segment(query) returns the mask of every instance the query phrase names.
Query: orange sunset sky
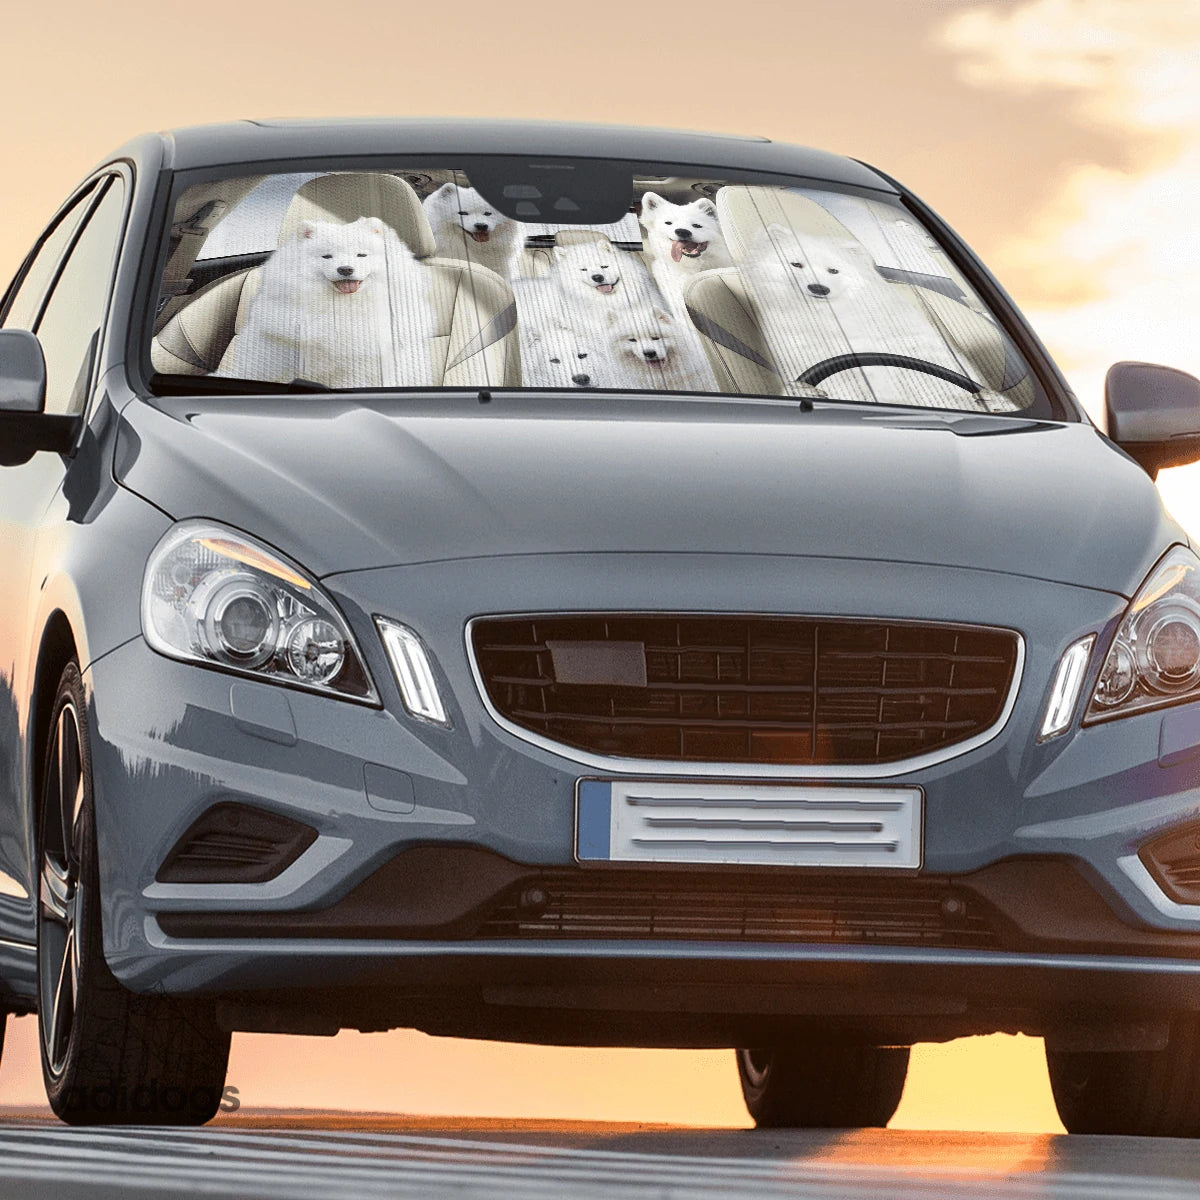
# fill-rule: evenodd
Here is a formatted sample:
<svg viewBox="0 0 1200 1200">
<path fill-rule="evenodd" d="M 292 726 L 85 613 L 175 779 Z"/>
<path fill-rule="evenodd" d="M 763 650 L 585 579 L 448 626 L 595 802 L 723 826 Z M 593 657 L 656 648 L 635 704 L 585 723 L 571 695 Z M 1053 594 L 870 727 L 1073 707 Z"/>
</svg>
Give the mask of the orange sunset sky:
<svg viewBox="0 0 1200 1200">
<path fill-rule="evenodd" d="M 755 133 L 863 157 L 907 182 L 957 228 L 998 274 L 1064 367 L 1086 406 L 1099 419 L 1104 370 L 1117 359 L 1146 359 L 1200 372 L 1200 1 L 1182 0 L 690 0 L 689 4 L 393 3 L 215 0 L 200 6 L 133 0 L 117 5 L 0 0 L 4 42 L 0 275 L 6 280 L 71 185 L 113 146 L 144 130 L 248 116 L 419 114 L 543 117 Z M 317 1039 L 236 1036 L 229 1077 L 246 1106 L 303 1105 L 440 1113 L 746 1123 L 730 1053 L 551 1050 L 457 1042 L 401 1033 Z M 992 1037 L 917 1051 L 896 1125 L 921 1128 L 1058 1131 L 1038 1041 Z M 11 1020 L 0 1076 L 0 1105 L 43 1101 L 34 1021 Z M 1181 522 L 1200 533 L 1200 466 L 1164 473 L 1160 488 Z"/>
</svg>

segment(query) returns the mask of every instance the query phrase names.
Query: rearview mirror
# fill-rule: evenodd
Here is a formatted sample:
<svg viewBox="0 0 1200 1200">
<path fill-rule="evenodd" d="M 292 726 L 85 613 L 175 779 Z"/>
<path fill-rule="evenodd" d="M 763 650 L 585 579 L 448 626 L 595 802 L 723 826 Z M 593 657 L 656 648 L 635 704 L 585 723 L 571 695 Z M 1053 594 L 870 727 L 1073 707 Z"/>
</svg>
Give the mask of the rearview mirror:
<svg viewBox="0 0 1200 1200">
<path fill-rule="evenodd" d="M 1135 362 L 1119 362 L 1107 371 L 1105 386 L 1105 414 L 1109 436 L 1153 477 L 1163 468 L 1187 464 L 1200 459 L 1200 380 L 1182 371 L 1161 365 Z"/>
<path fill-rule="evenodd" d="M 53 450 L 65 453 L 73 447 L 80 417 L 44 414 L 46 367 L 41 347 L 35 334 L 24 330 L 0 329 L 0 465 L 11 466 L 25 464 L 38 450 Z"/>
</svg>

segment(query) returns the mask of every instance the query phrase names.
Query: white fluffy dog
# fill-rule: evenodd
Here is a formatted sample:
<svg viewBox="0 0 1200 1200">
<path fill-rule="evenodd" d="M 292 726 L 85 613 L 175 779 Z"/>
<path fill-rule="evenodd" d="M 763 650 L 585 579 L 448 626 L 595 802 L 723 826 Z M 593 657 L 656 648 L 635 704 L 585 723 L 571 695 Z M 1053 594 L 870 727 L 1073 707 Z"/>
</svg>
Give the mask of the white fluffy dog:
<svg viewBox="0 0 1200 1200">
<path fill-rule="evenodd" d="M 490 268 L 507 281 L 517 275 L 517 258 L 524 245 L 524 235 L 522 226 L 500 213 L 472 187 L 462 187 L 449 181 L 430 194 L 424 201 L 424 207 L 435 237 L 438 256 L 461 259 Z"/>
<path fill-rule="evenodd" d="M 229 344 L 216 375 L 284 382 L 305 378 L 332 388 L 429 385 L 428 339 L 431 321 L 424 270 L 399 239 L 379 218 L 364 217 L 347 224 L 318 221 L 302 221 L 294 237 L 282 245 L 261 268 L 260 287 L 250 304 L 245 323 Z"/>
<path fill-rule="evenodd" d="M 788 394 L 803 396 L 829 394 L 848 398 L 973 408 L 968 392 L 933 376 L 904 368 L 877 366 L 848 370 L 832 376 L 819 389 L 796 381 L 808 368 L 823 360 L 852 352 L 884 352 L 909 356 L 971 376 L 973 368 L 959 360 L 911 288 L 891 283 L 880 275 L 869 252 L 857 241 L 808 236 L 774 223 L 756 233 L 740 270 L 755 306 L 763 336 Z"/>
<path fill-rule="evenodd" d="M 734 265 L 720 229 L 716 208 L 711 200 L 702 198 L 683 204 L 675 204 L 648 190 L 642 197 L 639 219 L 644 231 L 644 253 L 649 260 L 652 274 L 677 319 L 686 320 L 682 296 L 686 284 L 703 270 Z"/>
<path fill-rule="evenodd" d="M 548 327 L 535 325 L 522 330 L 520 341 L 522 365 L 522 386 L 564 389 L 614 386 L 612 373 L 592 349 L 590 341 L 573 330 L 559 326 Z"/>
<path fill-rule="evenodd" d="M 682 336 L 675 318 L 659 305 L 643 305 L 614 311 L 608 321 L 608 348 L 617 369 L 618 386 L 640 389 L 679 392 L 716 391 L 715 379 L 703 352 L 690 337 Z"/>
<path fill-rule="evenodd" d="M 595 340 L 603 340 L 608 320 L 616 313 L 661 301 L 648 272 L 638 256 L 615 249 L 608 241 L 598 240 L 556 246 L 553 255 L 552 279 L 562 300 L 555 322 L 578 330 Z"/>
</svg>

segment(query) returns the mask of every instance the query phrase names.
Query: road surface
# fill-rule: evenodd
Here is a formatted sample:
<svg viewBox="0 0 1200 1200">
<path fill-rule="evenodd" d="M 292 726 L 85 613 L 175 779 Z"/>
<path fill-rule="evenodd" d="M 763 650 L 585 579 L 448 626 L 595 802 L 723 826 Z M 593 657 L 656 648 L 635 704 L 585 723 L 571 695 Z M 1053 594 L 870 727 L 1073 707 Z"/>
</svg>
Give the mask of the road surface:
<svg viewBox="0 0 1200 1200">
<path fill-rule="evenodd" d="M 0 1195 L 7 1200 L 125 1200 L 128 1196 L 328 1199 L 385 1197 L 469 1200 L 694 1200 L 791 1197 L 835 1200 L 955 1200 L 961 1196 L 1045 1200 L 1194 1200 L 1200 1195 L 1200 1141 L 881 1131 L 751 1131 L 564 1122 L 437 1119 L 313 1112 L 255 1112 L 224 1115 L 204 1129 L 71 1129 L 33 1112 L 0 1111 Z"/>
</svg>

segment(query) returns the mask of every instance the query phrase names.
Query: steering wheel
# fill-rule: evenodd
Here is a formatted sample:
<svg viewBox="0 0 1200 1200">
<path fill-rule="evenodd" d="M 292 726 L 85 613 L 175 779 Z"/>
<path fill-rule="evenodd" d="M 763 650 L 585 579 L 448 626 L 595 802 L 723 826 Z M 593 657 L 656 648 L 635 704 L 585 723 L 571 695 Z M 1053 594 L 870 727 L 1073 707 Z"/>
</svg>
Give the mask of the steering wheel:
<svg viewBox="0 0 1200 1200">
<path fill-rule="evenodd" d="M 887 366 L 913 370 L 934 376 L 974 394 L 988 390 L 984 384 L 976 382 L 967 376 L 933 362 L 909 356 L 883 352 L 851 352 L 834 356 L 815 363 L 798 376 L 795 382 L 815 386 L 833 375 L 855 368 L 871 366 Z"/>
</svg>

